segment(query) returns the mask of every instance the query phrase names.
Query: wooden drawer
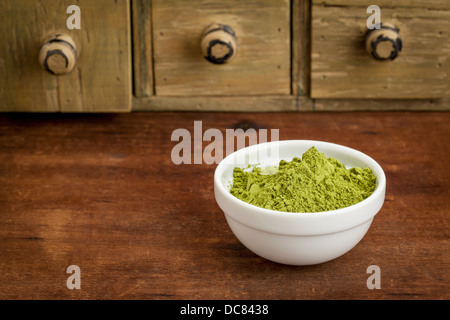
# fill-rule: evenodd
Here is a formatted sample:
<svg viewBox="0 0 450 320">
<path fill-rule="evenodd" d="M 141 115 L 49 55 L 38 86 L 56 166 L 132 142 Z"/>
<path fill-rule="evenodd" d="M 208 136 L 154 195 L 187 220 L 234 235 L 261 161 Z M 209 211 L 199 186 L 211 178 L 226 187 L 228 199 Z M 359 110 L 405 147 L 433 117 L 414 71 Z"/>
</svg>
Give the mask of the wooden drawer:
<svg viewBox="0 0 450 320">
<path fill-rule="evenodd" d="M 268 0 L 248 1 L 228 0 L 224 1 L 202 0 L 189 1 L 179 0 L 155 0 L 151 2 L 152 10 L 155 93 L 162 96 L 249 95 L 290 94 L 290 2 L 286 0 Z M 235 33 L 237 49 L 234 59 L 230 62 L 222 64 L 214 64 L 204 59 L 201 49 L 201 37 L 206 28 L 214 23 L 229 26 Z"/>
<path fill-rule="evenodd" d="M 131 57 L 129 0 L 106 0 L 52 1 L 16 0 L 16 1 L 0 1 L 0 111 L 49 111 L 80 112 L 127 111 L 131 109 Z M 38 58 L 45 41 L 56 34 L 64 34 L 74 42 L 70 44 L 57 44 L 70 48 L 69 52 L 73 57 L 62 56 L 66 59 L 66 67 L 68 59 L 76 63 L 70 73 L 57 76 L 44 70 L 39 63 Z M 76 4 L 80 10 L 80 29 L 68 29 L 67 21 L 76 12 L 67 10 L 71 4 Z M 52 43 L 61 42 L 59 38 Z"/>
<path fill-rule="evenodd" d="M 372 58 L 366 50 L 364 43 L 367 30 L 366 22 L 371 14 L 366 13 L 367 8 L 374 1 L 346 0 L 312 0 L 312 43 L 311 66 L 311 98 L 438 98 L 450 96 L 449 60 L 450 52 L 449 32 L 450 28 L 450 2 L 445 0 L 425 1 L 421 0 L 407 1 L 392 1 L 382 0 L 374 2 L 381 8 L 381 23 L 391 23 L 397 27 L 403 44 L 401 52 L 394 61 L 378 61 Z"/>
</svg>

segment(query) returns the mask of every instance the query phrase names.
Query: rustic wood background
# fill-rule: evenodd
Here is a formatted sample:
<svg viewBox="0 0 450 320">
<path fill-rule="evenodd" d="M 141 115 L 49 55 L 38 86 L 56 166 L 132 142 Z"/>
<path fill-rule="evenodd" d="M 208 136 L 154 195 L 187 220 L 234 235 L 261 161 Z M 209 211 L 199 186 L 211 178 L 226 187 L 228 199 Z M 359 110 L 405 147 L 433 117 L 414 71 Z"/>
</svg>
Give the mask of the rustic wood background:
<svg viewBox="0 0 450 320">
<path fill-rule="evenodd" d="M 0 115 L 0 299 L 449 299 L 449 204 L 450 174 L 448 168 L 450 149 L 448 142 L 450 113 L 381 112 L 377 113 L 306 113 L 144 113 L 92 115 Z M 241 245 L 231 232 L 213 196 L 213 175 L 216 165 L 173 165 L 170 154 L 176 143 L 170 140 L 174 129 L 185 128 L 193 134 L 194 120 L 202 120 L 203 129 L 264 128 L 280 130 L 280 139 L 314 139 L 334 142 L 358 149 L 374 158 L 384 168 L 387 178 L 386 201 L 363 240 L 352 250 L 336 260 L 315 266 L 295 267 L 273 263 L 257 256 Z M 66 268 L 77 264 L 81 269 L 81 290 L 68 290 Z M 381 270 L 381 289 L 368 290 L 366 268 L 377 264 Z"/>
</svg>

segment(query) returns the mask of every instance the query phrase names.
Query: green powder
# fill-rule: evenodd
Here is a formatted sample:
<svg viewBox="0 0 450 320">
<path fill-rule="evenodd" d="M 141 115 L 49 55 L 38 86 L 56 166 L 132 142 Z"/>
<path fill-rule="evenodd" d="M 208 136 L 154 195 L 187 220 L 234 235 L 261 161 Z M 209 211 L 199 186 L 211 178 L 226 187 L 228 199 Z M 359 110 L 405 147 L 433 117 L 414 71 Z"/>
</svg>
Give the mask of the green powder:
<svg viewBox="0 0 450 320">
<path fill-rule="evenodd" d="M 357 168 L 346 169 L 344 165 L 334 158 L 327 158 L 313 146 L 303 154 L 302 159 L 295 157 L 290 163 L 281 159 L 278 168 L 272 168 L 272 173 L 255 166 L 250 172 L 236 166 L 233 173 L 233 184 L 230 191 L 232 195 L 250 204 L 267 209 L 290 212 L 319 212 L 333 210 L 347 207 L 362 201 L 372 194 L 376 186 L 376 178 L 370 168 Z"/>
</svg>

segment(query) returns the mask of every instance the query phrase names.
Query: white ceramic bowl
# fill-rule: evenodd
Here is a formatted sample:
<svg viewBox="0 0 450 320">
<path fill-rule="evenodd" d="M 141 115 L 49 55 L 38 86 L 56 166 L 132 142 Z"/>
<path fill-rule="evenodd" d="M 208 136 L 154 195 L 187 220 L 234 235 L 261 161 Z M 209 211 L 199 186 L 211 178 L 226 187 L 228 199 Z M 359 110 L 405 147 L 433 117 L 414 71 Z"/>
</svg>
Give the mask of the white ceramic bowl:
<svg viewBox="0 0 450 320">
<path fill-rule="evenodd" d="M 309 265 L 322 263 L 337 258 L 352 249 L 364 236 L 368 230 L 375 216 L 379 211 L 384 203 L 386 183 L 385 175 L 378 163 L 368 156 L 356 150 L 343 146 L 327 142 L 304 140 L 288 140 L 264 143 L 241 149 L 231 154 L 221 161 L 216 169 L 214 177 L 214 189 L 216 201 L 224 213 L 227 221 L 233 233 L 249 250 L 262 257 L 275 262 L 292 265 Z M 311 213 L 293 213 L 277 211 L 261 208 L 247 203 L 231 195 L 229 191 L 233 180 L 233 169 L 237 166 L 245 168 L 250 164 L 257 164 L 262 167 L 278 165 L 280 160 L 290 161 L 294 157 L 299 157 L 313 145 L 326 156 L 335 158 L 341 162 L 348 168 L 354 167 L 371 168 L 377 179 L 377 185 L 372 195 L 361 202 L 346 208 L 331 211 Z"/>
</svg>

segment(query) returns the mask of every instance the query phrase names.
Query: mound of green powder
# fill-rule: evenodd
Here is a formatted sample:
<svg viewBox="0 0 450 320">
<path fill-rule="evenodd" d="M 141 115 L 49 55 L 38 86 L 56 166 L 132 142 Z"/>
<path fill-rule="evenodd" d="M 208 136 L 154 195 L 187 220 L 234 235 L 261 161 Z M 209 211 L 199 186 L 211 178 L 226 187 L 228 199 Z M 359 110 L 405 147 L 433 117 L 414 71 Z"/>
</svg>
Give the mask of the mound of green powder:
<svg viewBox="0 0 450 320">
<path fill-rule="evenodd" d="M 319 212 L 333 210 L 347 207 L 362 201 L 372 194 L 376 186 L 376 178 L 370 168 L 357 168 L 346 169 L 344 165 L 334 158 L 327 158 L 313 146 L 303 154 L 301 159 L 296 157 L 291 161 L 280 160 L 278 168 L 272 168 L 273 174 L 268 173 L 267 169 L 256 167 L 249 171 L 236 167 L 233 173 L 233 184 L 230 191 L 232 195 L 250 204 L 267 209 L 290 212 Z"/>
</svg>

